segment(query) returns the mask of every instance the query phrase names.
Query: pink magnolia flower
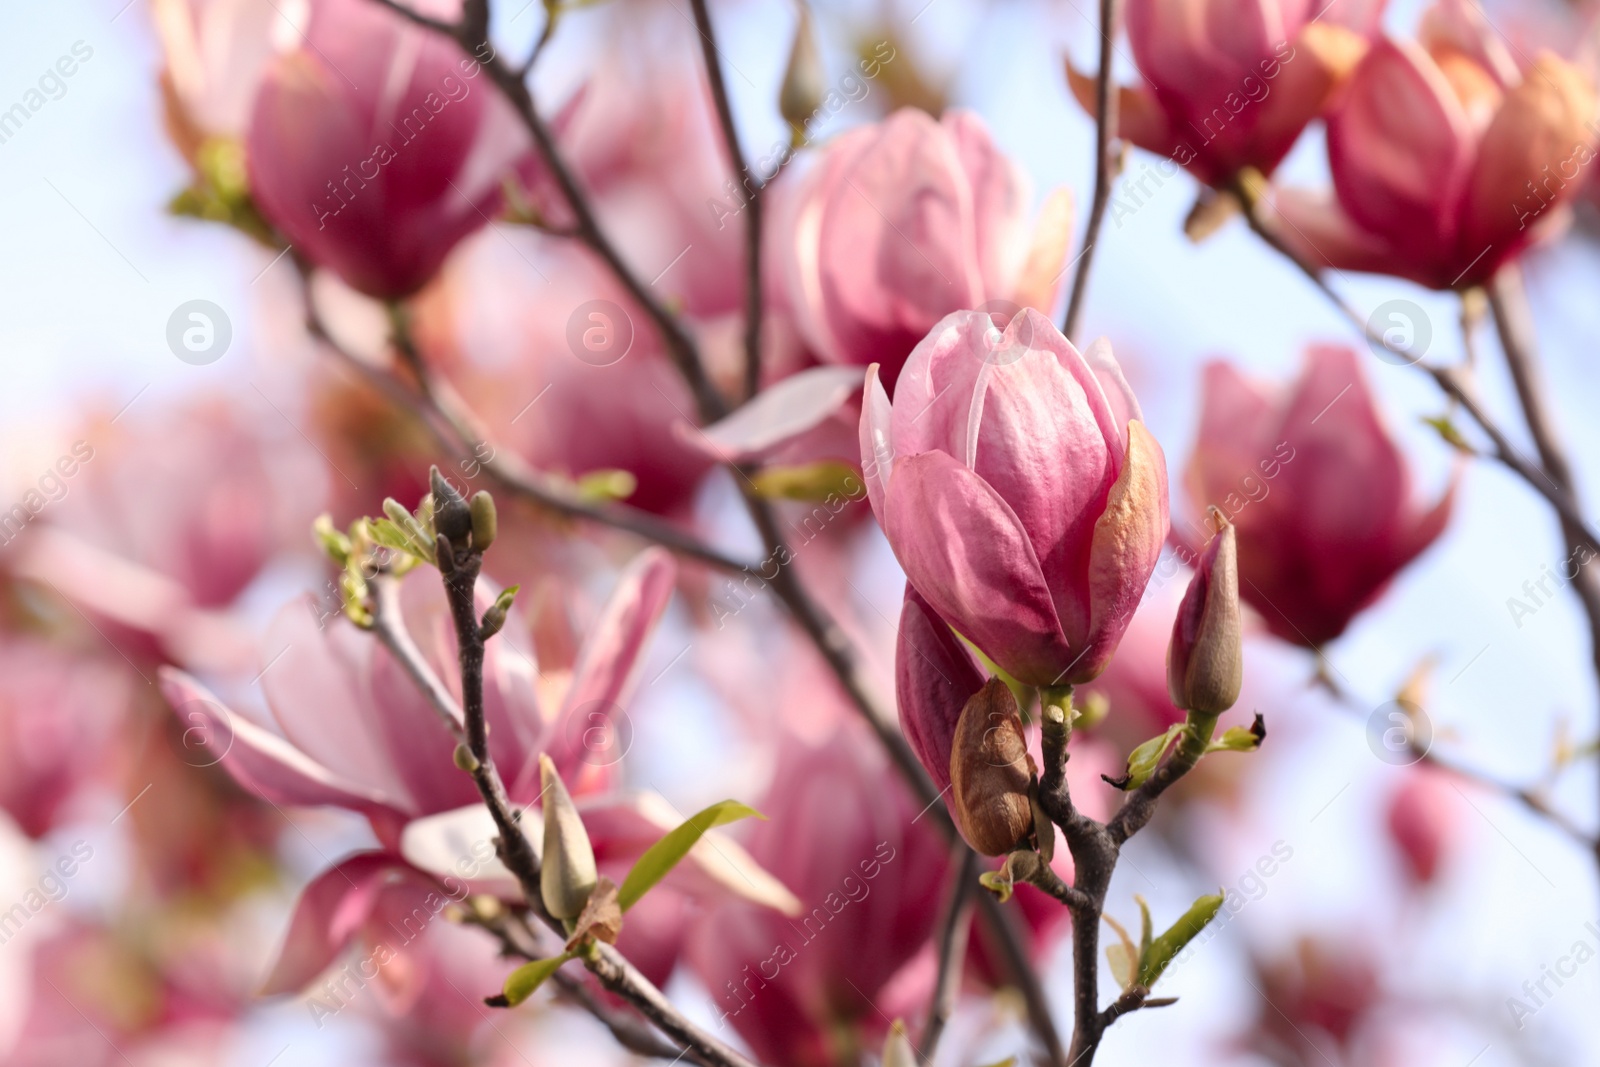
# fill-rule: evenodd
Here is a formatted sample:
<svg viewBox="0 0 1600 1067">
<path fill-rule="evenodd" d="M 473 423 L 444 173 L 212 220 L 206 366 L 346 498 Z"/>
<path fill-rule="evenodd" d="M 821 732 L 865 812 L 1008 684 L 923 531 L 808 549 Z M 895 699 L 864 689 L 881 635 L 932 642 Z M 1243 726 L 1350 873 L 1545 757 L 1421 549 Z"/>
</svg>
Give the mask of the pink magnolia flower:
<svg viewBox="0 0 1600 1067">
<path fill-rule="evenodd" d="M 1562 227 L 1568 216 L 1567 205 L 1584 185 L 1582 170 L 1595 158 L 1597 106 L 1594 86 L 1576 66 L 1546 51 L 1520 73 L 1477 11 L 1463 0 L 1445 0 L 1425 19 L 1421 41 L 1379 41 L 1355 71 L 1328 121 L 1329 162 L 1338 203 L 1291 190 L 1278 198 L 1284 236 L 1311 260 L 1337 268 L 1397 275 L 1436 289 L 1465 288 L 1481 284 L 1540 237 Z"/>
<path fill-rule="evenodd" d="M 418 323 L 430 360 L 443 367 L 493 432 L 490 438 L 544 471 L 578 478 L 599 469 L 625 469 L 638 480 L 628 503 L 663 514 L 686 507 L 712 461 L 683 440 L 672 427 L 695 409 L 686 385 L 661 349 L 658 332 L 595 257 L 574 242 L 530 241 L 511 233 L 505 239 L 473 240 L 443 270 L 441 282 L 418 300 Z"/>
<path fill-rule="evenodd" d="M 230 711 L 191 677 L 172 669 L 162 670 L 162 691 L 196 738 L 245 788 L 277 804 L 345 807 L 367 816 L 380 840 L 393 847 L 407 821 L 473 804 L 478 797 L 470 778 L 453 765 L 453 737 L 406 673 L 371 635 L 360 631 L 338 614 L 320 618 L 310 603 L 286 606 L 268 633 L 262 683 L 282 737 Z M 514 802 L 527 805 L 540 793 L 537 756 L 549 750 L 575 790 L 600 788 L 614 772 L 611 764 L 587 761 L 583 740 L 592 710 L 614 715 L 631 693 L 640 653 L 672 591 L 676 565 L 663 551 L 649 549 L 627 569 L 586 644 L 569 682 L 555 694 L 543 693 L 522 620 L 516 611 L 486 650 L 484 700 L 492 753 Z M 405 623 L 433 670 L 460 697 L 456 645 L 439 576 L 419 569 L 403 579 L 402 595 Z M 493 597 L 480 587 L 483 609 Z"/>
<path fill-rule="evenodd" d="M 1228 363 L 1213 362 L 1204 369 L 1200 430 L 1183 482 L 1196 517 L 1209 505 L 1220 507 L 1237 528 L 1240 596 L 1258 611 L 1272 634 L 1314 648 L 1342 633 L 1353 617 L 1378 597 L 1395 574 L 1436 539 L 1449 519 L 1454 489 L 1429 509 L 1415 501 L 1407 461 L 1384 424 L 1355 351 L 1334 345 L 1309 348 L 1301 375 L 1293 387 L 1276 389 L 1250 382 Z M 1201 520 L 1179 528 L 1175 536 L 1190 552 L 1199 552 L 1210 532 Z"/>
<path fill-rule="evenodd" d="M 1293 147 L 1304 127 L 1316 118 L 1364 53 L 1383 1 L 1324 6 L 1303 0 L 1131 0 L 1127 12 L 1128 35 L 1144 85 L 1119 90 L 1118 133 L 1140 147 L 1171 159 L 1208 184 L 1222 187 L 1246 166 L 1270 174 Z M 1077 99 L 1092 114 L 1096 106 L 1095 80 L 1068 66 L 1069 81 Z"/>
<path fill-rule="evenodd" d="M 497 828 L 484 806 L 476 804 L 412 821 L 407 827 L 398 849 L 361 852 L 347 857 L 314 878 L 300 894 L 280 953 L 261 992 L 269 994 L 309 991 L 313 1016 L 336 1012 L 353 993 L 373 982 L 387 1012 L 408 1015 L 454 948 L 445 910 L 480 892 L 520 901 L 520 887 L 495 856 Z M 798 913 L 799 902 L 730 837 L 713 830 L 627 914 L 617 945 L 652 981 L 665 982 L 676 964 L 688 927 L 685 919 L 692 902 L 705 906 L 736 897 L 782 913 Z M 576 803 L 601 873 L 619 885 L 636 860 L 684 817 L 657 795 L 611 793 L 579 797 Z M 507 968 L 491 965 L 466 974 L 472 988 L 497 988 Z M 530 809 L 521 816 L 536 850 L 541 837 L 539 812 Z M 354 944 L 361 949 L 336 972 L 329 971 Z"/>
<path fill-rule="evenodd" d="M 262 408 L 277 425 L 261 422 L 247 407 L 223 397 L 204 397 L 143 416 L 137 407 L 115 422 L 93 425 L 39 482 L 45 493 L 36 514 L 0 524 L 0 540 L 12 541 L 4 562 L 14 573 L 72 601 L 119 649 L 134 659 L 178 661 L 202 670 L 230 670 L 247 662 L 251 644 L 240 623 L 224 613 L 278 552 L 307 544 L 305 531 L 321 503 L 325 482 L 320 460 L 276 414 Z"/>
<path fill-rule="evenodd" d="M 256 99 L 247 139 L 251 191 L 264 214 L 302 254 L 338 273 L 350 286 L 378 298 L 407 297 L 428 281 L 454 246 L 500 211 L 503 181 L 519 167 L 533 173 L 531 150 L 509 107 L 483 75 L 478 57 L 469 57 L 451 42 L 365 0 L 320 0 L 313 12 L 302 48 L 273 60 Z"/>
<path fill-rule="evenodd" d="M 30 637 L 0 636 L 0 805 L 29 836 L 39 837 L 53 826 L 83 788 L 96 782 L 110 767 L 130 695 L 129 675 L 103 662 L 70 654 L 59 646 Z"/>
<path fill-rule="evenodd" d="M 872 1006 L 891 978 L 923 947 L 937 919 L 947 860 L 946 849 L 928 820 L 918 821 L 919 807 L 858 721 L 848 720 L 818 744 L 794 736 L 782 747 L 771 788 L 759 806 L 770 819 L 755 826 L 746 841 L 751 855 L 797 895 L 802 911 L 792 919 L 740 901 L 707 913 L 692 934 L 688 959 L 713 996 L 719 1028 L 731 1025 L 763 1062 L 782 1067 L 826 1067 L 854 1060 L 861 1049 L 878 1046 L 887 1023 Z"/>
<path fill-rule="evenodd" d="M 199 140 L 207 136 L 242 137 L 259 83 L 272 57 L 295 46 L 300 38 L 295 27 L 305 25 L 308 4 L 303 0 L 164 0 L 154 0 L 150 12 L 161 41 L 166 64 L 162 78 L 169 128 L 186 156 L 191 156 Z"/>
<path fill-rule="evenodd" d="M 1410 879 L 1417 885 L 1427 885 L 1433 882 L 1453 849 L 1459 836 L 1459 822 L 1456 815 L 1455 800 L 1448 778 L 1436 771 L 1418 770 L 1409 774 L 1390 798 L 1386 816 L 1388 835 Z"/>
<path fill-rule="evenodd" d="M 954 310 L 983 307 L 1005 321 L 1025 305 L 1050 313 L 1073 220 L 1070 199 L 1063 191 L 1048 201 L 1031 247 L 1026 218 L 1029 193 L 1024 173 L 1001 154 L 980 118 L 966 111 L 950 111 L 939 121 L 914 108 L 902 108 L 881 122 L 850 131 L 829 144 L 809 172 L 790 191 L 779 215 L 788 214 L 784 263 L 787 295 L 803 337 L 823 361 L 862 365 L 879 362 L 885 388 L 892 391 L 906 357 L 934 325 Z"/>
<path fill-rule="evenodd" d="M 1076 685 L 1100 674 L 1114 651 L 1158 558 L 1168 526 L 1165 462 L 1160 447 L 1144 426 L 1136 400 L 1103 340 L 1081 355 L 1041 314 L 1028 308 L 1001 333 L 982 312 L 958 312 L 943 319 L 913 352 L 892 405 L 874 369 L 869 370 L 861 429 L 862 464 L 872 506 L 911 584 L 941 618 L 1014 678 L 1031 685 Z"/>
</svg>

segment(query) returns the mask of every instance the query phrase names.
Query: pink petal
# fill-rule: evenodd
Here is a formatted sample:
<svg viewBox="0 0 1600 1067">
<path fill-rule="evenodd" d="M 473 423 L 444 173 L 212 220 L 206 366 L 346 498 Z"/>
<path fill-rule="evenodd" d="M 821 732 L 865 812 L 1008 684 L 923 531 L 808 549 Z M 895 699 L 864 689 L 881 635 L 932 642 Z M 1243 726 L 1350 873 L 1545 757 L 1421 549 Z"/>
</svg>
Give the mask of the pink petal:
<svg viewBox="0 0 1600 1067">
<path fill-rule="evenodd" d="M 285 604 L 268 627 L 262 660 L 272 662 L 260 680 L 277 722 L 292 745 L 334 772 L 368 790 L 403 799 L 407 807 L 414 805 L 410 791 L 405 785 L 385 744 L 382 715 L 375 705 L 370 686 L 371 661 L 379 646 L 372 636 L 357 629 L 335 610 L 320 617 L 316 603 L 308 597 Z"/>
<path fill-rule="evenodd" d="M 1368 232 L 1355 223 L 1329 193 L 1316 193 L 1294 188 L 1278 190 L 1269 210 L 1275 230 L 1299 257 L 1315 265 L 1343 270 L 1390 273 L 1426 282 L 1431 277 L 1432 247 L 1394 250 L 1379 234 Z M 1420 278 L 1418 271 L 1427 272 Z"/>
<path fill-rule="evenodd" d="M 762 391 L 756 398 L 716 423 L 701 429 L 678 423 L 679 436 L 690 446 L 704 452 L 709 458 L 722 462 L 758 461 L 824 422 L 856 396 L 864 377 L 864 369 L 858 366 L 817 366 L 791 376 Z"/>
<path fill-rule="evenodd" d="M 969 651 L 909 582 L 906 586 L 896 645 L 896 694 L 902 731 L 937 786 L 942 789 L 950 784 L 950 754 L 957 721 L 968 699 L 982 687 L 986 678 Z"/>
<path fill-rule="evenodd" d="M 556 733 L 547 746 L 560 767 L 610 767 L 621 753 L 585 747 L 585 738 L 600 720 L 616 729 L 615 719 L 626 718 L 625 708 L 642 664 L 641 655 L 672 595 L 677 575 L 675 560 L 664 550 L 652 547 L 639 554 L 623 573 L 584 645 L 556 725 Z M 518 797 L 538 795 L 536 752 L 518 774 L 512 795 Z M 615 741 L 615 734 L 607 733 L 607 745 Z"/>
<path fill-rule="evenodd" d="M 336 806 L 381 817 L 399 817 L 407 802 L 404 798 L 375 791 L 337 775 L 286 741 L 226 708 L 216 697 L 187 674 L 168 666 L 160 669 L 160 684 L 165 697 L 187 727 L 186 744 L 192 733 L 197 743 L 189 746 L 202 761 L 210 761 L 220 748 L 220 762 L 243 787 L 275 804 L 300 806 Z"/>
<path fill-rule="evenodd" d="M 939 121 L 952 138 L 972 191 L 977 261 L 982 280 L 982 295 L 990 297 L 1011 292 L 1021 271 L 1030 240 L 1025 216 L 1031 200 L 1031 185 L 1025 173 L 999 150 L 981 117 L 970 111 L 956 107 L 945 112 Z"/>
<path fill-rule="evenodd" d="M 1078 684 L 1099 674 L 1114 651 L 1141 600 L 1168 533 L 1168 491 L 1165 461 L 1159 445 L 1140 421 L 1129 423 L 1129 447 L 1119 479 L 1112 489 L 1105 510 L 1095 524 L 1089 568 L 1090 617 L 1085 655 L 1066 677 L 1069 683 Z"/>
<path fill-rule="evenodd" d="M 1011 507 L 980 477 L 943 452 L 931 452 L 900 459 L 888 489 L 886 533 L 909 580 L 944 619 L 1015 677 L 1031 684 L 1049 684 L 1072 658 L 1034 549 Z"/>
<path fill-rule="evenodd" d="M 1019 306 L 1033 308 L 1048 317 L 1053 315 L 1065 274 L 1064 263 L 1072 242 L 1075 211 L 1072 190 L 1067 186 L 1060 186 L 1047 197 L 1035 222 L 1030 248 L 1012 297 Z"/>
<path fill-rule="evenodd" d="M 1450 86 L 1431 58 L 1414 43 L 1384 40 L 1375 44 L 1344 90 L 1341 104 L 1328 120 L 1328 147 L 1330 167 L 1342 206 L 1362 228 L 1382 235 L 1402 247 L 1414 241 L 1429 249 L 1453 241 L 1460 206 L 1471 170 L 1475 144 L 1466 115 Z"/>
<path fill-rule="evenodd" d="M 859 427 L 859 437 L 863 477 L 873 511 L 881 524 L 884 519 L 884 507 L 887 494 L 886 488 L 893 466 L 895 455 L 891 430 L 892 410 L 888 396 L 879 378 L 878 365 L 873 363 L 868 369 L 863 395 L 862 415 Z"/>
<path fill-rule="evenodd" d="M 271 972 L 259 993 L 267 996 L 300 991 L 325 970 L 349 944 L 361 927 L 371 919 L 386 887 L 420 877 L 392 853 L 377 851 L 354 854 L 316 877 L 303 890 L 295 906 L 286 938 Z"/>
</svg>

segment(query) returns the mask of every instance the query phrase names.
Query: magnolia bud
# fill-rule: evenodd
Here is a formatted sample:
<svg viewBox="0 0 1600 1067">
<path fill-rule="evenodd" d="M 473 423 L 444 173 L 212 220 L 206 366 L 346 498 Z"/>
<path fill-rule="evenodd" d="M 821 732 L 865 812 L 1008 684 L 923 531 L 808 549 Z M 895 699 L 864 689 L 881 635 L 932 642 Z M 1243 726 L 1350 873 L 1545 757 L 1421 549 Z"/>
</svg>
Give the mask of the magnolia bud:
<svg viewBox="0 0 1600 1067">
<path fill-rule="evenodd" d="M 592 847 L 576 808 L 553 763 L 547 755 L 541 754 L 540 760 L 544 829 L 540 891 L 545 908 L 555 918 L 564 920 L 577 919 L 597 883 L 597 867 Z"/>
<path fill-rule="evenodd" d="M 473 524 L 472 510 L 464 498 L 441 474 L 435 465 L 430 470 L 430 481 L 434 503 L 434 528 L 437 533 L 448 539 L 452 545 L 465 545 Z"/>
<path fill-rule="evenodd" d="M 991 679 L 965 705 L 957 723 L 951 754 L 952 806 L 964 837 L 977 852 L 992 856 L 1006 855 L 1027 840 L 1034 824 L 1029 792 L 1033 771 L 1015 699 L 1003 680 Z"/>
<path fill-rule="evenodd" d="M 1168 650 L 1169 695 L 1177 707 L 1213 717 L 1233 706 L 1238 697 L 1242 682 L 1241 618 L 1239 609 L 1235 530 L 1218 509 L 1212 508 L 1209 515 L 1216 532 L 1198 559 L 1195 574 L 1179 608 Z"/>
<path fill-rule="evenodd" d="M 479 491 L 472 496 L 470 503 L 470 511 L 473 549 L 481 553 L 486 550 L 494 540 L 497 534 L 497 512 L 493 497 L 486 491 Z"/>
<path fill-rule="evenodd" d="M 779 112 L 791 128 L 801 135 L 822 104 L 826 90 L 824 69 L 815 38 L 808 6 L 802 2 L 799 6 L 799 18 L 779 98 Z"/>
</svg>

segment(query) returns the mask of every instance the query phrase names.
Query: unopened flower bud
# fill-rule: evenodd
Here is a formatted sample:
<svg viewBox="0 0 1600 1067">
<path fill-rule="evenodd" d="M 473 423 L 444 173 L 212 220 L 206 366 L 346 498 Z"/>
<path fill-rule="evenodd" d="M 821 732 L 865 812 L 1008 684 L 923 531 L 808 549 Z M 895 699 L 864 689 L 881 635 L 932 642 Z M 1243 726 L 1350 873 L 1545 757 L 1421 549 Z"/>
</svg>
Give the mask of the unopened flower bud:
<svg viewBox="0 0 1600 1067">
<path fill-rule="evenodd" d="M 965 704 L 957 724 L 951 754 L 952 805 L 959 828 L 970 845 L 983 855 L 998 856 L 1007 854 L 1026 841 L 1034 825 L 1029 789 L 1033 772 L 1015 699 L 1003 680 L 991 679 Z"/>
<path fill-rule="evenodd" d="M 799 18 L 779 98 L 779 112 L 798 137 L 803 135 L 807 126 L 822 104 L 826 90 L 824 68 L 817 45 L 808 6 L 803 2 L 799 6 Z"/>
<path fill-rule="evenodd" d="M 553 763 L 547 755 L 540 754 L 540 763 L 544 828 L 540 889 L 544 906 L 553 917 L 564 920 L 577 919 L 597 883 L 598 875 L 592 847 L 576 808 Z"/>
<path fill-rule="evenodd" d="M 470 503 L 471 526 L 473 549 L 481 553 L 486 550 L 494 540 L 497 534 L 497 513 L 493 497 L 486 491 L 479 491 L 472 496 Z"/>
<path fill-rule="evenodd" d="M 1175 706 L 1204 715 L 1217 715 L 1233 706 L 1239 695 L 1242 682 L 1241 622 L 1238 593 L 1235 529 L 1215 507 L 1209 512 L 1215 533 L 1198 560 L 1195 574 L 1179 608 L 1168 650 L 1168 692 Z"/>
<path fill-rule="evenodd" d="M 457 490 L 443 476 L 435 465 L 430 471 L 430 483 L 435 506 L 433 519 L 435 531 L 456 545 L 464 545 L 473 525 L 472 509 Z"/>
</svg>

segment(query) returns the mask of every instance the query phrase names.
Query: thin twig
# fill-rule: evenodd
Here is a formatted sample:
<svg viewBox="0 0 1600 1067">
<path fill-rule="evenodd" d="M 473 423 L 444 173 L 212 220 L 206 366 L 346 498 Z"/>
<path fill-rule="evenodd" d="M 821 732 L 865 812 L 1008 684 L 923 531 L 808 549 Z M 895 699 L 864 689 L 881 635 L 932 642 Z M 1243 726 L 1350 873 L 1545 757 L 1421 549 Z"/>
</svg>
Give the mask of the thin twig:
<svg viewBox="0 0 1600 1067">
<path fill-rule="evenodd" d="M 580 979 L 559 969 L 549 981 L 559 988 L 563 996 L 586 1011 L 609 1030 L 620 1046 L 639 1054 L 675 1062 L 683 1058 L 685 1050 L 664 1040 L 640 1018 L 612 1006 Z M 503 958 L 529 961 L 547 957 L 559 950 L 541 951 L 526 924 L 519 924 L 533 942 L 525 945 L 511 929 L 507 913 L 491 918 L 469 913 L 465 921 L 486 931 L 499 941 Z"/>
<path fill-rule="evenodd" d="M 1581 829 L 1569 817 L 1552 807 L 1536 788 L 1522 786 L 1493 777 L 1483 772 L 1471 769 L 1439 754 L 1433 746 L 1423 744 L 1415 732 L 1407 732 L 1407 747 L 1418 762 L 1492 792 L 1496 792 L 1516 801 L 1586 848 L 1593 850 L 1597 840 Z M 1370 709 L 1326 672 L 1322 671 L 1315 676 L 1312 683 L 1321 687 L 1334 699 L 1336 706 L 1356 716 L 1365 718 Z"/>
<path fill-rule="evenodd" d="M 741 185 L 745 228 L 745 315 L 744 332 L 745 366 L 744 397 L 753 398 L 760 389 L 761 364 L 762 300 L 761 247 L 762 235 L 763 185 L 751 171 L 741 148 L 706 0 L 691 0 L 705 66 L 727 153 L 734 171 L 736 184 Z"/>
<path fill-rule="evenodd" d="M 971 894 L 976 883 L 978 855 L 969 848 L 962 847 L 955 859 L 946 895 L 946 906 L 939 925 L 938 969 L 927 1017 L 918 1050 L 924 1062 L 931 1062 L 958 997 L 970 929 L 971 910 Z"/>
<path fill-rule="evenodd" d="M 1075 337 L 1081 315 L 1094 255 L 1116 177 L 1116 129 L 1118 122 L 1117 93 L 1112 83 L 1113 56 L 1117 17 L 1117 0 L 1100 0 L 1100 22 L 1099 65 L 1096 81 L 1096 168 L 1092 205 L 1063 324 L 1063 334 L 1070 339 Z"/>
<path fill-rule="evenodd" d="M 482 562 L 482 554 L 468 551 L 458 553 L 443 578 L 458 639 L 463 700 L 459 706 L 442 686 L 425 686 L 423 691 L 431 700 L 440 701 L 449 717 L 462 720 L 475 765 L 471 775 L 497 827 L 499 857 L 517 879 L 530 909 L 552 931 L 565 938 L 561 924 L 544 911 L 540 889 L 539 860 L 507 796 L 503 782 L 488 752 L 482 685 L 483 642 L 476 617 L 475 583 Z M 603 985 L 626 1000 L 661 1031 L 689 1048 L 688 1058 L 707 1067 L 756 1067 L 753 1063 L 682 1016 L 643 974 L 610 945 L 597 944 L 585 964 Z M 393 636 L 403 629 L 393 576 L 378 575 L 373 603 L 373 629 L 392 631 L 385 645 L 401 657 L 416 653 L 414 643 Z M 414 661 L 406 665 L 408 676 L 432 672 L 425 662 Z"/>
<path fill-rule="evenodd" d="M 440 388 L 444 383 L 427 369 L 423 360 L 406 357 L 418 380 L 420 392 L 407 387 L 397 377 L 350 352 L 331 336 L 315 307 L 308 287 L 305 293 L 307 331 L 326 346 L 331 353 L 401 409 L 414 413 L 444 448 L 478 464 L 499 485 L 548 512 L 617 529 L 666 548 L 677 554 L 735 574 L 746 574 L 755 566 L 718 550 L 689 533 L 642 510 L 622 504 L 599 504 L 582 497 L 576 490 L 531 468 L 509 450 L 490 445 L 479 423 L 453 389 Z M 396 338 L 397 348 L 410 344 L 403 334 Z"/>
</svg>

